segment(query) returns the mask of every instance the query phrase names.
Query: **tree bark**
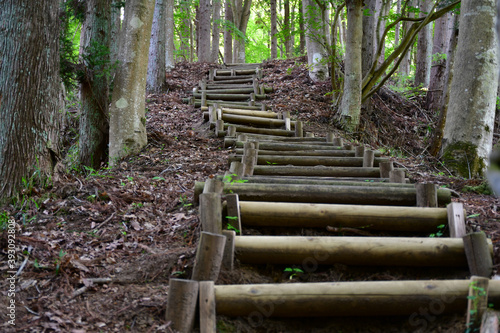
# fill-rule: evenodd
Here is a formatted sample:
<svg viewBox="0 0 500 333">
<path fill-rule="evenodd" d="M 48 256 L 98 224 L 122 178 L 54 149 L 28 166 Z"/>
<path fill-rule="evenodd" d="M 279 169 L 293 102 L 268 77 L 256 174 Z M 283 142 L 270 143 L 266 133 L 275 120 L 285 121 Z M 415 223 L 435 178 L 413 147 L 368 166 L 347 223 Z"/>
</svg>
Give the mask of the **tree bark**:
<svg viewBox="0 0 500 333">
<path fill-rule="evenodd" d="M 439 110 L 440 102 L 441 97 L 444 93 L 443 89 L 445 76 L 446 64 L 446 58 L 442 56 L 446 54 L 449 46 L 451 29 L 450 25 L 452 13 L 447 13 L 435 22 L 434 37 L 432 55 L 432 62 L 429 87 L 426 98 L 426 107 L 430 110 Z"/>
<path fill-rule="evenodd" d="M 412 46 L 410 46 L 409 50 L 402 56 L 403 58 L 399 66 L 398 70 L 400 77 L 399 84 L 402 85 L 404 84 L 410 72 L 411 52 Z M 402 22 L 402 28 L 403 38 L 408 35 L 409 30 L 412 23 L 408 21 Z M 410 18 L 414 18 L 415 16 L 414 12 L 407 10 L 403 14 Z M 407 7 L 412 5 L 412 0 L 408 0 Z"/>
<path fill-rule="evenodd" d="M 494 120 L 498 81 L 497 38 L 495 34 L 496 4 L 494 0 L 463 0 L 461 7 L 460 25 L 467 28 L 461 29 L 458 40 L 455 63 L 455 72 L 451 83 L 450 98 L 443 139 L 443 158 L 448 167 L 454 169 L 462 176 L 471 177 L 481 175 L 488 163 L 488 159 L 492 146 Z"/>
<path fill-rule="evenodd" d="M 165 19 L 165 33 L 166 43 L 165 50 L 166 54 L 165 59 L 165 67 L 166 71 L 170 71 L 175 65 L 175 60 L 174 53 L 175 49 L 174 42 L 174 6 L 175 0 L 164 0 L 166 8 Z"/>
<path fill-rule="evenodd" d="M 348 131 L 355 131 L 360 123 L 361 97 L 362 63 L 361 65 L 363 22 L 363 4 L 362 0 L 354 0 L 348 2 L 347 6 L 348 20 L 346 47 L 346 56 L 344 60 L 345 67 L 344 84 L 344 90 L 340 107 L 341 113 L 341 122 L 343 127 Z"/>
<path fill-rule="evenodd" d="M 276 4 L 276 0 L 270 0 L 270 4 L 271 24 L 271 59 L 276 59 L 277 57 L 277 15 Z"/>
<path fill-rule="evenodd" d="M 252 0 L 231 0 L 231 8 L 233 12 L 233 17 L 234 23 L 236 27 L 241 35 L 237 36 L 233 36 L 234 45 L 233 50 L 233 62 L 238 63 L 246 63 L 245 44 L 245 36 L 249 18 L 250 18 L 250 12 Z"/>
<path fill-rule="evenodd" d="M 115 64 L 118 59 L 119 45 L 119 39 L 121 27 L 121 17 L 120 13 L 121 9 L 119 5 L 120 0 L 112 0 L 111 11 L 111 28 L 110 32 L 111 36 L 110 47 L 110 60 L 112 64 Z M 114 77 L 114 70 L 113 75 L 111 79 Z"/>
<path fill-rule="evenodd" d="M 225 3 L 225 13 L 226 27 L 224 31 L 224 62 L 227 64 L 232 63 L 233 55 L 233 49 L 232 47 L 233 41 L 231 29 L 228 28 L 228 25 L 233 23 L 233 13 L 231 7 L 231 2 L 230 0 L 226 0 Z"/>
<path fill-rule="evenodd" d="M 88 0 L 81 41 L 82 45 L 81 59 L 85 68 L 85 74 L 81 83 L 80 90 L 82 105 L 79 131 L 80 135 L 79 144 L 79 164 L 96 169 L 100 168 L 101 162 L 105 162 L 109 133 L 108 115 L 109 111 L 109 76 L 111 75 L 109 67 L 110 56 L 109 49 L 110 45 L 111 15 L 111 0 Z"/>
<path fill-rule="evenodd" d="M 210 47 L 211 35 L 211 23 L 211 9 L 210 0 L 200 0 L 199 4 L 198 13 L 198 30 L 199 34 L 197 35 L 198 45 L 197 52 L 198 50 L 198 62 L 211 62 L 211 51 Z"/>
<path fill-rule="evenodd" d="M 293 47 L 291 30 L 290 17 L 290 0 L 285 0 L 284 3 L 284 22 L 283 26 L 284 34 L 285 51 L 286 55 L 287 58 L 291 58 L 293 54 Z"/>
<path fill-rule="evenodd" d="M 6 198 L 15 194 L 19 188 L 22 178 L 29 179 L 35 169 L 43 175 L 51 174 L 59 153 L 59 138 L 62 110 L 64 106 L 62 96 L 62 84 L 59 73 L 59 35 L 60 31 L 59 0 L 36 1 L 16 0 L 0 0 L 0 161 L 0 198 Z"/>
<path fill-rule="evenodd" d="M 211 54 L 210 61 L 214 63 L 218 63 L 219 56 L 220 40 L 220 28 L 221 6 L 221 0 L 213 0 L 212 11 L 213 9 L 212 18 L 212 37 Z"/>
<path fill-rule="evenodd" d="M 303 8 L 302 7 L 303 13 L 305 29 L 305 39 L 307 51 L 309 71 L 309 77 L 315 82 L 325 80 L 328 76 L 328 70 L 326 58 L 327 58 L 326 53 L 327 54 L 324 43 L 326 37 L 324 34 L 324 23 L 325 25 L 323 14 L 321 10 L 314 0 L 302 0 Z"/>
<path fill-rule="evenodd" d="M 395 27 L 395 35 L 394 44 L 396 47 L 399 43 L 400 38 L 401 24 L 399 23 L 397 23 Z M 401 0 L 397 0 L 396 11 L 396 15 L 401 15 Z"/>
<path fill-rule="evenodd" d="M 146 88 L 149 93 L 154 93 L 162 91 L 165 83 L 166 53 L 165 47 L 166 41 L 166 31 L 165 27 L 166 13 L 166 7 L 165 0 L 156 0 L 155 8 L 153 18 L 149 51 L 148 69 L 147 76 L 147 83 Z"/>
<path fill-rule="evenodd" d="M 379 14 L 376 10 L 376 7 L 382 7 L 376 4 L 381 2 L 381 0 L 368 0 L 365 5 L 364 10 L 363 19 L 362 52 L 362 76 L 364 77 L 370 69 L 374 60 L 374 55 L 376 51 L 376 27 L 378 19 Z"/>
<path fill-rule="evenodd" d="M 145 109 L 145 95 L 147 68 L 150 37 L 155 1 L 151 0 L 130 0 L 125 7 L 124 27 L 122 32 L 124 36 L 122 45 L 123 47 L 120 51 L 120 65 L 116 75 L 110 111 L 110 140 L 109 144 L 110 154 L 110 164 L 114 165 L 119 159 L 130 154 L 139 152 L 147 143 Z"/>
<path fill-rule="evenodd" d="M 415 86 L 421 86 L 428 87 L 430 79 L 430 73 L 432 49 L 432 24 L 428 24 L 419 32 L 417 46 L 416 66 L 415 79 Z M 420 17 L 424 17 L 428 15 L 432 7 L 432 0 L 420 0 Z"/>
</svg>

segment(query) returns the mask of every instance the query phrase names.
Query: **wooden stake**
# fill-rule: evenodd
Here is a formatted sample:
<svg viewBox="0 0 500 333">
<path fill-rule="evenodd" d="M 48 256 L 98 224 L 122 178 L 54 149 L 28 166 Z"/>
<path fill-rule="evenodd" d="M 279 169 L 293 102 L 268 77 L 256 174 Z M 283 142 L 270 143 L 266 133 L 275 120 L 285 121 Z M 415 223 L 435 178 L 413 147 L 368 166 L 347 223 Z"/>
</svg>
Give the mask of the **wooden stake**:
<svg viewBox="0 0 500 333">
<path fill-rule="evenodd" d="M 386 162 L 382 162 L 379 164 L 380 170 L 380 177 L 383 178 L 390 178 L 390 172 L 394 170 L 394 165 L 392 161 L 388 161 Z"/>
<path fill-rule="evenodd" d="M 416 203 L 417 207 L 438 207 L 437 189 L 435 184 L 429 183 L 420 183 L 416 185 Z"/>
<path fill-rule="evenodd" d="M 463 205 L 463 203 L 453 202 L 447 205 L 447 214 L 448 224 L 450 235 L 450 237 L 455 238 L 461 238 L 466 235 L 465 216 Z"/>
<path fill-rule="evenodd" d="M 229 170 L 231 174 L 236 174 L 236 177 L 232 176 L 233 180 L 242 178 L 243 176 L 244 165 L 240 162 L 231 162 L 230 168 Z"/>
<path fill-rule="evenodd" d="M 258 79 L 254 79 L 253 82 L 253 90 L 254 94 L 257 94 L 255 95 L 259 94 L 259 88 Z"/>
<path fill-rule="evenodd" d="M 364 155 L 365 147 L 363 146 L 356 146 L 355 149 L 355 157 L 363 157 Z"/>
<path fill-rule="evenodd" d="M 492 257 L 492 253 L 485 234 L 482 232 L 477 232 L 475 233 L 470 233 L 464 236 L 463 239 L 465 251 L 469 267 L 470 273 L 477 276 L 489 278 L 491 276 L 493 267 Z"/>
<path fill-rule="evenodd" d="M 375 154 L 373 150 L 365 150 L 363 156 L 363 167 L 373 167 L 374 165 L 374 158 Z"/>
<path fill-rule="evenodd" d="M 405 183 L 406 181 L 405 175 L 405 171 L 401 170 L 392 170 L 394 171 L 390 171 L 389 174 L 390 182 L 399 183 Z"/>
<path fill-rule="evenodd" d="M 225 247 L 226 237 L 221 234 L 216 234 L 202 231 L 197 249 L 195 262 L 193 267 L 192 280 L 201 281 L 215 281 L 218 279 Z"/>
<path fill-rule="evenodd" d="M 171 328 L 176 331 L 183 333 L 189 333 L 193 331 L 196 311 L 196 307 L 198 299 L 199 284 L 198 281 L 175 279 L 171 278 L 169 282 L 169 289 L 167 301 L 166 317 L 166 321 L 172 323 Z"/>
<path fill-rule="evenodd" d="M 499 316 L 498 312 L 488 309 L 487 309 L 484 314 L 482 320 L 480 329 L 480 333 L 498 333 L 499 331 Z"/>
<path fill-rule="evenodd" d="M 214 69 L 210 69 L 209 72 L 209 81 L 214 81 L 215 74 L 215 70 Z"/>
<path fill-rule="evenodd" d="M 328 133 L 327 132 L 326 141 L 328 143 L 333 143 L 333 141 L 335 137 L 334 138 L 334 133 L 330 133 L 332 132 Z"/>
<path fill-rule="evenodd" d="M 212 105 L 213 106 L 209 106 L 209 122 L 215 124 L 215 123 L 217 120 L 217 115 L 216 108 Z"/>
<path fill-rule="evenodd" d="M 226 238 L 226 240 L 223 259 L 222 265 L 226 270 L 231 271 L 234 269 L 235 246 L 235 240 L 236 234 L 234 230 L 223 230 L 223 234 Z"/>
<path fill-rule="evenodd" d="M 247 136 L 244 134 L 239 134 L 237 138 L 237 141 L 240 142 L 245 142 L 247 140 Z"/>
<path fill-rule="evenodd" d="M 241 221 L 239 198 L 238 194 L 228 194 L 227 196 L 226 194 L 227 210 L 227 216 L 228 224 L 232 226 L 235 229 L 239 230 L 237 233 L 241 235 L 242 226 Z"/>
<path fill-rule="evenodd" d="M 487 308 L 488 304 L 488 295 L 489 279 L 484 277 L 476 276 L 471 276 L 471 282 L 469 288 L 469 292 L 467 306 L 467 316 L 466 325 L 467 329 L 471 332 L 475 332 L 479 330 L 481 323 L 482 318 Z"/>
<path fill-rule="evenodd" d="M 311 138 L 315 137 L 314 133 L 310 132 L 306 132 L 305 138 L 306 137 L 307 138 Z"/>
<path fill-rule="evenodd" d="M 242 162 L 244 166 L 243 169 L 243 176 L 252 176 L 254 172 L 255 165 L 257 157 L 257 150 L 255 149 L 247 149 L 246 151 L 245 149 L 245 154 L 243 155 Z"/>
<path fill-rule="evenodd" d="M 218 234 L 222 234 L 222 211 L 221 198 L 220 194 L 214 193 L 204 193 L 199 196 L 200 206 L 199 210 L 202 229 L 204 231 Z"/>
<path fill-rule="evenodd" d="M 295 137 L 302 137 L 304 136 L 303 131 L 303 122 L 301 121 L 296 121 L 295 130 Z"/>
<path fill-rule="evenodd" d="M 203 193 L 212 193 L 210 192 L 221 194 L 223 190 L 224 186 L 223 182 L 215 178 L 208 178 L 205 183 L 203 191 Z"/>
<path fill-rule="evenodd" d="M 350 144 L 344 144 L 343 148 L 346 150 L 354 150 L 354 145 Z"/>
<path fill-rule="evenodd" d="M 217 120 L 216 123 L 216 127 L 215 132 L 217 137 L 223 137 L 225 135 L 224 126 L 224 121 L 222 120 Z"/>
<path fill-rule="evenodd" d="M 216 333 L 216 307 L 215 300 L 214 281 L 199 281 L 199 293 L 200 315 L 200 333 Z"/>
<path fill-rule="evenodd" d="M 206 92 L 202 92 L 201 95 L 201 105 L 203 106 L 207 106 L 207 94 Z M 193 95 L 197 95 L 199 94 L 195 94 Z"/>
<path fill-rule="evenodd" d="M 236 137 L 236 127 L 234 126 L 229 126 L 227 132 L 227 136 L 230 137 Z"/>
<path fill-rule="evenodd" d="M 335 146 L 342 147 L 343 145 L 343 138 L 335 138 L 333 141 L 333 146 Z"/>
<path fill-rule="evenodd" d="M 292 126 L 291 127 L 290 113 L 289 111 L 285 111 L 284 113 L 283 111 L 283 119 L 285 123 L 285 130 L 291 130 Z"/>
</svg>

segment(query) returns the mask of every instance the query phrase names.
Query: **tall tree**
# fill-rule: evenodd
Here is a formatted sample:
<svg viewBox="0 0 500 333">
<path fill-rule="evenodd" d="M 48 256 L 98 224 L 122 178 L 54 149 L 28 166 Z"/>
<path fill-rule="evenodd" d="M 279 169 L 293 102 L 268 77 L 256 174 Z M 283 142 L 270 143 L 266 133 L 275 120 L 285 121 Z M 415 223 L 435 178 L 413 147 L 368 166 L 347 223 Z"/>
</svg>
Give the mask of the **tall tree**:
<svg viewBox="0 0 500 333">
<path fill-rule="evenodd" d="M 81 82 L 80 90 L 82 105 L 80 121 L 79 164 L 98 169 L 101 163 L 106 161 L 106 149 L 108 144 L 109 128 L 108 118 L 109 106 L 110 53 L 111 7 L 111 0 L 88 0 L 82 35 L 82 52 L 81 56 L 85 70 Z"/>
<path fill-rule="evenodd" d="M 365 3 L 363 19 L 362 49 L 362 72 L 364 77 L 371 67 L 374 60 L 374 55 L 376 51 L 377 41 L 377 30 L 376 28 L 378 20 L 379 12 L 377 11 L 381 6 L 381 0 L 367 0 Z"/>
<path fill-rule="evenodd" d="M 349 131 L 355 131 L 359 125 L 360 120 L 361 102 L 362 60 L 362 50 L 361 46 L 362 42 L 363 24 L 363 0 L 351 0 L 346 3 L 347 13 L 348 18 L 347 23 L 346 56 L 344 60 L 345 65 L 344 84 L 344 90 L 340 107 L 341 115 L 341 123 L 344 128 Z"/>
<path fill-rule="evenodd" d="M 320 81 L 325 79 L 328 77 L 327 56 L 324 31 L 323 27 L 324 25 L 324 19 L 322 10 L 314 0 L 302 0 L 303 8 L 302 7 L 303 13 L 305 29 L 306 30 L 305 37 L 308 58 L 309 74 L 310 78 L 314 81 Z"/>
<path fill-rule="evenodd" d="M 211 62 L 217 63 L 219 58 L 220 46 L 220 28 L 221 6 L 221 0 L 213 0 L 213 4 L 212 7 L 213 11 L 212 16 L 212 35 L 211 58 Z"/>
<path fill-rule="evenodd" d="M 165 59 L 165 63 L 166 71 L 170 71 L 175 65 L 175 61 L 174 54 L 175 50 L 174 39 L 174 8 L 175 0 L 165 0 L 166 2 L 165 34 L 166 42 L 165 50 L 166 54 Z"/>
<path fill-rule="evenodd" d="M 463 176 L 467 177 L 481 175 L 488 163 L 488 158 L 492 148 L 492 143 L 498 79 L 497 39 L 495 30 L 496 14 L 496 0 L 463 0 L 461 5 L 460 26 L 465 28 L 460 29 L 456 54 L 455 64 L 456 68 L 451 85 L 449 108 L 444 131 L 442 152 L 445 163 Z"/>
<path fill-rule="evenodd" d="M 225 0 L 225 9 L 224 7 L 225 15 L 225 20 L 226 22 L 224 32 L 224 63 L 232 63 L 233 55 L 233 50 L 232 46 L 233 42 L 232 33 L 230 25 L 234 24 L 233 21 L 233 12 L 231 8 L 231 0 Z"/>
<path fill-rule="evenodd" d="M 111 9 L 111 20 L 110 43 L 110 59 L 111 63 L 116 63 L 118 58 L 119 46 L 119 38 L 121 26 L 121 9 L 122 4 L 120 0 L 112 0 Z"/>
<path fill-rule="evenodd" d="M 153 18 L 149 51 L 147 79 L 147 83 L 146 87 L 147 91 L 152 93 L 159 92 L 164 88 L 165 80 L 166 52 L 165 48 L 166 40 L 166 31 L 165 27 L 166 15 L 166 0 L 156 0 Z"/>
<path fill-rule="evenodd" d="M 416 86 L 423 85 L 424 87 L 428 87 L 430 80 L 431 61 L 432 47 L 432 25 L 428 24 L 420 31 L 418 35 L 417 50 L 416 61 L 415 84 Z M 424 17 L 428 15 L 432 7 L 433 1 L 431 0 L 420 0 L 420 17 Z"/>
<path fill-rule="evenodd" d="M 59 138 L 59 128 L 63 105 L 61 80 L 59 73 L 59 35 L 60 29 L 59 0 L 34 1 L 24 0 L 0 0 L 0 154 L 0 198 L 10 197 L 16 193 L 23 177 L 28 179 L 36 168 L 46 175 L 52 172 L 58 154 Z"/>
<path fill-rule="evenodd" d="M 276 59 L 277 57 L 277 17 L 276 0 L 270 0 L 270 4 L 271 24 L 271 32 L 270 30 L 271 38 L 271 59 Z"/>
<path fill-rule="evenodd" d="M 450 38 L 451 29 L 450 25 L 452 13 L 447 13 L 435 22 L 434 36 L 432 54 L 431 70 L 429 88 L 426 97 L 426 105 L 427 109 L 432 109 L 437 110 L 439 106 L 440 97 L 443 93 L 446 64 L 446 53 L 448 49 Z"/>
<path fill-rule="evenodd" d="M 286 57 L 291 59 L 293 52 L 292 48 L 293 46 L 292 33 L 291 29 L 292 29 L 290 13 L 290 0 L 285 0 L 284 3 L 284 17 L 283 22 L 284 20 L 283 27 Z"/>
<path fill-rule="evenodd" d="M 122 34 L 122 40 L 120 52 L 120 64 L 115 77 L 110 114 L 110 137 L 109 144 L 110 164 L 114 165 L 119 159 L 132 153 L 136 153 L 147 144 L 145 109 L 145 93 L 150 37 L 155 1 L 151 0 L 130 0 L 126 2 Z"/>
<path fill-rule="evenodd" d="M 238 34 L 233 35 L 234 44 L 233 51 L 233 62 L 238 63 L 245 63 L 246 54 L 245 51 L 245 42 L 246 36 L 245 36 L 250 15 L 252 0 L 231 0 L 231 8 L 233 12 L 233 21 L 235 26 L 238 30 Z"/>
<path fill-rule="evenodd" d="M 198 27 L 199 27 L 197 36 L 198 42 L 198 62 L 211 62 L 211 51 L 210 47 L 211 37 L 211 7 L 210 0 L 200 0 L 199 3 L 198 14 Z"/>
</svg>

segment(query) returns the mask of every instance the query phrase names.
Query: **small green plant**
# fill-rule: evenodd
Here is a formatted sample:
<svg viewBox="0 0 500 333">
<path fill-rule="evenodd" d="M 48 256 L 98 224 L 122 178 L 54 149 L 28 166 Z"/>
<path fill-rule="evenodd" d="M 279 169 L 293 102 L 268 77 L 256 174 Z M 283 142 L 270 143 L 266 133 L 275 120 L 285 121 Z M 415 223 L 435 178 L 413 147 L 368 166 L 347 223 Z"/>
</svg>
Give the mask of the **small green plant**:
<svg viewBox="0 0 500 333">
<path fill-rule="evenodd" d="M 190 200 L 186 197 L 188 196 L 181 195 L 179 198 L 179 200 L 182 206 L 184 207 L 188 207 L 192 206 L 192 203 L 189 203 L 188 200 Z"/>
<path fill-rule="evenodd" d="M 266 161 L 267 164 L 270 165 L 274 165 L 278 164 L 278 163 Z"/>
<path fill-rule="evenodd" d="M 284 271 L 286 273 L 290 273 L 289 278 L 291 280 L 295 277 L 299 276 L 299 274 L 303 274 L 305 272 L 302 269 L 298 268 L 293 268 L 287 267 L 289 268 L 285 268 Z"/>
<path fill-rule="evenodd" d="M 154 180 L 165 181 L 165 178 L 157 176 L 152 178 Z"/>
<path fill-rule="evenodd" d="M 435 237 L 439 237 L 443 236 L 444 232 L 443 231 L 445 227 L 445 226 L 446 225 L 442 224 L 438 226 L 437 227 L 438 231 L 435 233 L 430 234 L 429 237 L 433 238 Z"/>
<path fill-rule="evenodd" d="M 172 275 L 181 276 L 179 275 L 183 275 L 187 272 L 183 271 L 176 271 L 172 273 Z"/>
<path fill-rule="evenodd" d="M 68 253 L 65 252 L 61 249 L 59 252 L 58 258 L 55 259 L 55 263 L 56 267 L 55 274 L 58 275 L 60 271 L 62 261 L 63 257 Z"/>
<path fill-rule="evenodd" d="M 3 212 L 1 213 L 0 214 L 0 230 L 5 230 L 7 227 L 9 219 L 9 214 L 8 216 L 7 212 Z"/>
<path fill-rule="evenodd" d="M 481 216 L 479 215 L 481 214 L 478 213 L 474 214 L 467 216 L 467 218 L 475 218 Z"/>
</svg>

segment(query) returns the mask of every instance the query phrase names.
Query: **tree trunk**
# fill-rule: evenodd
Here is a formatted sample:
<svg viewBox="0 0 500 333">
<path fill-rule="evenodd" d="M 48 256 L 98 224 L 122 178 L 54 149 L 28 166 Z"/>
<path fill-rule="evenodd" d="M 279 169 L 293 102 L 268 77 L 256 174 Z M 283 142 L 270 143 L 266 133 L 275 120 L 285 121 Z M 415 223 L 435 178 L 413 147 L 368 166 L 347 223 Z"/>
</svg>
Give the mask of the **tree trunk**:
<svg viewBox="0 0 500 333">
<path fill-rule="evenodd" d="M 174 6 L 175 0 L 164 0 L 166 8 L 165 19 L 165 33 L 166 43 L 165 50 L 166 54 L 165 59 L 165 67 L 166 71 L 170 71 L 175 65 L 174 50 L 175 52 L 174 39 Z"/>
<path fill-rule="evenodd" d="M 492 143 L 498 79 L 497 40 L 495 29 L 496 15 L 496 2 L 492 0 L 464 0 L 461 5 L 460 25 L 467 28 L 461 29 L 458 40 L 455 63 L 456 68 L 451 85 L 449 108 L 446 120 L 443 141 L 443 158 L 448 167 L 457 171 L 461 176 L 468 177 L 481 176 L 488 163 L 488 158 L 492 148 Z"/>
<path fill-rule="evenodd" d="M 400 75 L 400 84 L 403 85 L 410 73 L 411 52 L 413 46 L 410 46 L 410 49 L 403 55 L 403 59 L 400 64 L 398 71 Z M 403 34 L 403 38 L 407 36 L 409 29 L 412 24 L 411 22 L 405 21 L 402 25 Z M 406 10 L 403 14 L 410 18 L 414 18 L 415 16 L 414 12 Z M 412 0 L 410 0 L 409 0 L 407 6 L 411 6 L 413 4 Z"/>
<path fill-rule="evenodd" d="M 433 156 L 437 156 L 440 152 L 448 107 L 451 83 L 453 77 L 455 53 L 458 39 L 458 15 L 452 15 L 450 26 L 451 27 L 451 31 L 448 45 L 444 78 L 443 87 L 443 94 L 440 95 L 439 104 L 439 120 L 432 137 L 432 143 L 430 152 Z"/>
<path fill-rule="evenodd" d="M 62 83 L 60 77 L 59 39 L 60 33 L 59 0 L 36 1 L 20 0 L 0 0 L 0 161 L 0 198 L 6 198 L 16 194 L 23 178 L 29 179 L 36 169 L 43 175 L 52 173 L 59 151 L 59 130 L 63 108 L 62 91 Z"/>
<path fill-rule="evenodd" d="M 324 33 L 324 17 L 321 10 L 314 0 L 302 0 L 303 6 L 304 23 L 306 31 L 305 36 L 308 59 L 309 73 L 310 78 L 315 82 L 325 80 L 328 76 L 328 70 L 326 58 L 327 58 L 327 53 L 323 43 L 325 39 Z"/>
<path fill-rule="evenodd" d="M 231 0 L 231 8 L 233 12 L 233 17 L 234 23 L 236 27 L 240 32 L 241 36 L 233 36 L 234 41 L 233 54 L 233 62 L 240 63 L 246 63 L 245 46 L 245 41 L 243 37 L 245 36 L 249 18 L 250 18 L 250 12 L 252 0 Z"/>
<path fill-rule="evenodd" d="M 385 59 L 385 39 L 381 40 L 381 36 L 384 31 L 386 27 L 386 19 L 390 12 L 390 8 L 391 2 L 386 0 L 380 5 L 380 13 L 378 17 L 377 30 L 376 28 L 377 34 L 375 41 L 375 51 L 379 46 L 380 42 L 382 49 L 380 56 L 377 60 L 379 65 L 383 63 Z"/>
<path fill-rule="evenodd" d="M 110 114 L 110 140 L 109 144 L 110 154 L 110 164 L 114 165 L 121 158 L 130 154 L 139 152 L 147 143 L 145 109 L 145 93 L 149 46 L 150 37 L 155 1 L 151 0 L 131 0 L 126 3 L 124 21 L 122 33 L 124 37 L 123 47 L 120 51 L 120 64 L 115 79 Z"/>
<path fill-rule="evenodd" d="M 415 81 L 415 86 L 421 85 L 425 87 L 428 87 L 430 80 L 430 76 L 432 48 L 432 24 L 428 24 L 419 32 L 417 46 L 416 64 Z M 420 0 L 420 17 L 424 17 L 428 15 L 432 7 L 433 2 L 430 0 Z"/>
<path fill-rule="evenodd" d="M 180 49 L 181 53 L 181 57 L 186 61 L 193 59 L 190 55 L 191 35 L 192 37 L 191 30 L 191 20 L 190 7 L 190 3 L 186 1 L 187 2 L 181 2 L 180 7 L 181 12 L 182 22 L 179 29 Z"/>
<path fill-rule="evenodd" d="M 211 9 L 210 0 L 200 0 L 199 5 L 198 14 L 198 30 L 199 34 L 197 34 L 198 46 L 198 62 L 211 62 L 211 51 L 210 47 L 211 35 Z"/>
<path fill-rule="evenodd" d="M 378 6 L 379 9 L 381 6 L 376 4 L 381 2 L 381 0 L 368 0 L 365 5 L 364 9 L 363 20 L 362 52 L 362 76 L 364 77 L 368 72 L 371 67 L 374 60 L 374 55 L 376 51 L 377 38 L 376 33 L 376 27 L 378 19 L 379 14 L 376 10 Z"/>
<path fill-rule="evenodd" d="M 276 4 L 276 0 L 270 0 L 271 28 L 271 59 L 276 59 L 277 57 L 277 15 Z"/>
<path fill-rule="evenodd" d="M 110 32 L 111 36 L 110 47 L 110 60 L 113 65 L 118 60 L 119 44 L 119 39 L 121 27 L 121 22 L 119 0 L 112 0 L 111 11 L 111 28 Z"/>
<path fill-rule="evenodd" d="M 290 0 L 285 0 L 284 3 L 284 22 L 283 26 L 284 34 L 285 51 L 286 55 L 287 58 L 291 58 L 293 54 L 292 45 L 291 31 L 290 16 Z"/>
<path fill-rule="evenodd" d="M 304 9 L 303 11 L 304 5 L 303 0 L 300 0 L 300 4 L 299 9 L 300 7 L 299 14 L 299 31 L 300 29 L 299 36 L 299 44 L 300 54 L 304 55 L 306 51 L 305 29 L 305 24 Z"/>
<path fill-rule="evenodd" d="M 220 28 L 221 6 L 221 0 L 213 0 L 212 29 L 212 34 L 211 57 L 211 62 L 218 63 L 219 56 L 220 40 Z"/>
<path fill-rule="evenodd" d="M 396 48 L 399 43 L 400 37 L 401 24 L 399 23 L 397 23 L 395 27 L 395 35 L 394 44 Z M 397 16 L 401 15 L 401 0 L 397 0 L 396 10 L 396 14 Z"/>
<path fill-rule="evenodd" d="M 226 0 L 225 3 L 225 11 L 226 29 L 225 27 L 224 34 L 224 62 L 227 64 L 232 63 L 233 55 L 233 51 L 232 47 L 233 41 L 232 34 L 231 30 L 227 27 L 230 23 L 233 23 L 233 13 L 231 7 L 231 2 L 230 0 Z"/>
<path fill-rule="evenodd" d="M 109 50 L 110 44 L 110 34 L 111 0 L 88 0 L 82 35 L 82 51 L 81 58 L 85 68 L 85 74 L 81 83 L 80 91 L 82 104 L 80 121 L 79 158 L 79 164 L 96 169 L 100 168 L 101 162 L 105 162 L 109 133 L 108 115 L 109 111 L 109 69 L 108 65 L 110 58 Z"/>
<path fill-rule="evenodd" d="M 345 69 L 344 82 L 344 90 L 340 107 L 341 113 L 341 122 L 343 127 L 348 131 L 356 131 L 360 121 L 361 97 L 362 63 L 361 65 L 362 52 L 361 45 L 363 29 L 363 4 L 362 0 L 354 0 L 347 3 L 347 10 L 348 20 L 347 25 L 346 56 L 344 62 Z"/>
<path fill-rule="evenodd" d="M 165 48 L 166 37 L 165 22 L 166 7 L 165 0 L 156 0 L 156 2 L 153 19 L 150 43 L 149 54 L 147 78 L 147 84 L 146 88 L 149 93 L 155 93 L 163 90 L 165 81 L 165 57 L 166 53 Z"/>
<path fill-rule="evenodd" d="M 426 98 L 426 105 L 427 109 L 432 110 L 432 109 L 437 110 L 439 107 L 440 96 L 444 94 L 443 90 L 446 65 L 446 60 L 445 56 L 448 49 L 450 38 L 450 31 L 451 13 L 446 14 L 435 22 L 434 37 L 432 55 L 432 63 L 429 87 Z"/>
</svg>

